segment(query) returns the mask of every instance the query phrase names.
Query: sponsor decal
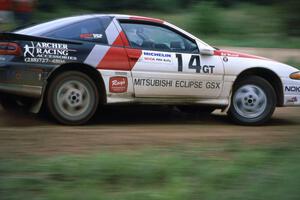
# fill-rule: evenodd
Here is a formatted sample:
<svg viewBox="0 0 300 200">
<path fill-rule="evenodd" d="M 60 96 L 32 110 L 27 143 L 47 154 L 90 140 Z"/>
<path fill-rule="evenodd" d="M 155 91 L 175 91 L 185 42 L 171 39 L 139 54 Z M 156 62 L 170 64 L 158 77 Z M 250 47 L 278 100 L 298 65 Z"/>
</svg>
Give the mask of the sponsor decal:
<svg viewBox="0 0 300 200">
<path fill-rule="evenodd" d="M 248 54 L 242 53 L 226 50 L 215 50 L 214 53 L 215 56 L 219 56 L 232 57 L 249 58 L 254 59 L 269 60 L 269 59 L 262 57 Z"/>
<path fill-rule="evenodd" d="M 128 86 L 128 81 L 127 77 L 115 76 L 117 77 L 111 77 L 109 81 L 109 91 L 112 93 L 123 93 L 127 92 Z"/>
<path fill-rule="evenodd" d="M 136 78 L 138 79 L 134 79 L 134 85 L 137 86 L 155 87 L 164 87 L 162 88 L 169 87 L 173 87 L 173 85 L 174 85 L 172 80 L 160 80 L 156 79 L 158 80 L 148 79 L 142 79 Z"/>
<path fill-rule="evenodd" d="M 166 53 L 162 53 L 150 52 L 144 52 L 145 57 L 146 56 L 161 57 L 166 57 L 171 58 L 172 57 L 171 54 Z"/>
<path fill-rule="evenodd" d="M 298 101 L 297 97 L 293 97 L 289 99 L 288 98 L 287 103 L 294 103 Z"/>
<path fill-rule="evenodd" d="M 172 64 L 172 55 L 168 53 L 151 52 L 145 51 L 147 52 L 143 52 L 143 55 L 140 61 L 149 62 L 159 63 L 164 64 Z"/>
<path fill-rule="evenodd" d="M 26 62 L 41 63 L 52 63 L 61 64 L 66 62 L 67 61 L 76 61 L 78 57 L 70 56 L 70 52 L 76 52 L 76 50 L 69 49 L 67 44 L 56 43 L 40 42 L 31 42 L 31 44 L 26 44 L 24 47 L 24 61 Z"/>
<path fill-rule="evenodd" d="M 205 81 L 187 80 L 176 80 L 156 79 L 145 79 L 138 78 L 134 79 L 134 86 L 147 87 L 152 87 L 171 88 L 181 88 L 190 89 L 188 88 L 197 89 L 208 89 L 215 90 L 213 89 L 220 90 L 221 88 L 221 83 L 219 82 L 210 81 L 206 82 Z"/>
<path fill-rule="evenodd" d="M 193 81 L 177 80 L 179 81 L 175 81 L 175 87 L 178 88 L 203 88 L 203 82 L 199 81 Z"/>
<path fill-rule="evenodd" d="M 206 88 L 209 89 L 221 89 L 221 85 L 220 87 L 221 83 L 220 82 L 216 82 L 208 81 L 210 82 L 206 82 Z"/>
<path fill-rule="evenodd" d="M 300 86 L 285 86 L 285 91 L 287 92 L 300 93 Z"/>
<path fill-rule="evenodd" d="M 227 56 L 224 56 L 223 59 L 224 62 L 228 62 L 228 60 L 229 60 Z"/>
<path fill-rule="evenodd" d="M 95 34 L 91 33 L 87 33 L 85 34 L 80 34 L 80 38 L 83 39 L 102 39 L 103 38 L 103 34 Z"/>
</svg>

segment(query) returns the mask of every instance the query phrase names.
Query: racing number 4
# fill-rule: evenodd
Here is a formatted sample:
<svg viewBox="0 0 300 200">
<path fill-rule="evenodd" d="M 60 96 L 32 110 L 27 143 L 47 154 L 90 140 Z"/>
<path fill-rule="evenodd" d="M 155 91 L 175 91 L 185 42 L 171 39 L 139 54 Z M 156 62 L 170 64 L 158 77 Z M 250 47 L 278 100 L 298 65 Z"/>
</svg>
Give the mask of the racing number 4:
<svg viewBox="0 0 300 200">
<path fill-rule="evenodd" d="M 194 55 L 192 55 L 190 60 L 189 63 L 189 69 L 195 69 L 196 71 L 196 73 L 200 73 L 201 71 L 200 56 Z M 194 64 L 195 62 L 195 66 Z"/>
</svg>

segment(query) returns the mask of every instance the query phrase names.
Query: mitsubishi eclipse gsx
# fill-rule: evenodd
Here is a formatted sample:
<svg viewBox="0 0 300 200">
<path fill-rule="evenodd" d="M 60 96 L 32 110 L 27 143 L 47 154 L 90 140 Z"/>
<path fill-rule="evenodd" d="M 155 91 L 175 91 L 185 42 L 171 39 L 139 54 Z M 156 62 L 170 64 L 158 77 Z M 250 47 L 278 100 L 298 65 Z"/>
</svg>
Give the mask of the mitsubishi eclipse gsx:
<svg viewBox="0 0 300 200">
<path fill-rule="evenodd" d="M 0 33 L 0 95 L 1 103 L 4 109 L 10 109 L 21 106 L 37 114 L 44 106 L 54 118 L 62 124 L 77 125 L 86 123 L 94 116 L 98 108 L 107 104 L 144 104 L 176 106 L 183 111 L 203 113 L 211 112 L 216 108 L 221 109 L 236 123 L 246 125 L 260 125 L 270 119 L 276 107 L 291 106 L 300 106 L 300 73 L 298 69 L 266 58 L 214 48 L 187 32 L 167 22 L 157 19 L 137 16 L 119 15 L 86 15 L 59 19 L 8 33 Z"/>
</svg>

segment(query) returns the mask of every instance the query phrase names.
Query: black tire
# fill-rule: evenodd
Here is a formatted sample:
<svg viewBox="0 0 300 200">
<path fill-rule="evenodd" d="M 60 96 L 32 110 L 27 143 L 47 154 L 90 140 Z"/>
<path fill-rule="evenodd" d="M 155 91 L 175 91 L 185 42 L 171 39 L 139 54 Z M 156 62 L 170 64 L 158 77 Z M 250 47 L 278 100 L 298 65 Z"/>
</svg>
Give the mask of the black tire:
<svg viewBox="0 0 300 200">
<path fill-rule="evenodd" d="M 270 83 L 264 79 L 260 77 L 256 76 L 252 76 L 240 81 L 235 85 L 233 89 L 233 93 L 231 101 L 231 106 L 228 112 L 228 116 L 236 123 L 242 125 L 259 125 L 263 124 L 269 120 L 274 112 L 276 105 L 276 94 L 274 89 Z"/>
<path fill-rule="evenodd" d="M 76 71 L 68 71 L 60 74 L 55 77 L 51 82 L 49 87 L 47 91 L 46 102 L 47 107 L 50 112 L 55 119 L 61 123 L 67 125 L 79 125 L 84 124 L 90 120 L 94 115 L 97 110 L 99 103 L 99 92 L 94 82 L 90 77 L 83 73 Z"/>
<path fill-rule="evenodd" d="M 201 114 L 208 115 L 212 113 L 216 108 L 209 106 L 205 106 L 189 105 L 184 105 L 180 106 L 177 106 L 178 109 L 182 112 L 189 114 L 197 114 L 197 115 Z"/>
</svg>

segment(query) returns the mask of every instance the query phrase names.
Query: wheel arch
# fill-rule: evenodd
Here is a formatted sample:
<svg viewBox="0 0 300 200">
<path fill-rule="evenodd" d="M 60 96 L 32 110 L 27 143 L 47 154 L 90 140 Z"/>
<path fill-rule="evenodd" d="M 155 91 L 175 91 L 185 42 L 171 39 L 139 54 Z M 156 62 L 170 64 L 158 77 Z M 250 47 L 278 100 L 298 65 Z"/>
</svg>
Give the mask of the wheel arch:
<svg viewBox="0 0 300 200">
<path fill-rule="evenodd" d="M 47 82 L 44 90 L 44 94 L 46 94 L 48 87 L 51 82 L 57 75 L 66 71 L 78 71 L 83 73 L 89 76 L 93 80 L 96 85 L 98 89 L 101 94 L 101 102 L 99 103 L 106 103 L 106 93 L 105 84 L 101 74 L 97 69 L 89 65 L 81 63 L 66 63 L 56 68 L 52 71 L 50 73 L 47 78 Z"/>
<path fill-rule="evenodd" d="M 271 84 L 274 89 L 276 93 L 277 101 L 277 106 L 281 107 L 284 103 L 284 97 L 283 84 L 279 76 L 273 71 L 267 68 L 261 67 L 255 67 L 253 68 L 249 68 L 241 72 L 237 77 L 234 82 L 233 87 L 234 88 L 237 83 L 241 80 L 242 80 L 248 76 L 254 75 L 265 79 L 266 80 Z"/>
</svg>

